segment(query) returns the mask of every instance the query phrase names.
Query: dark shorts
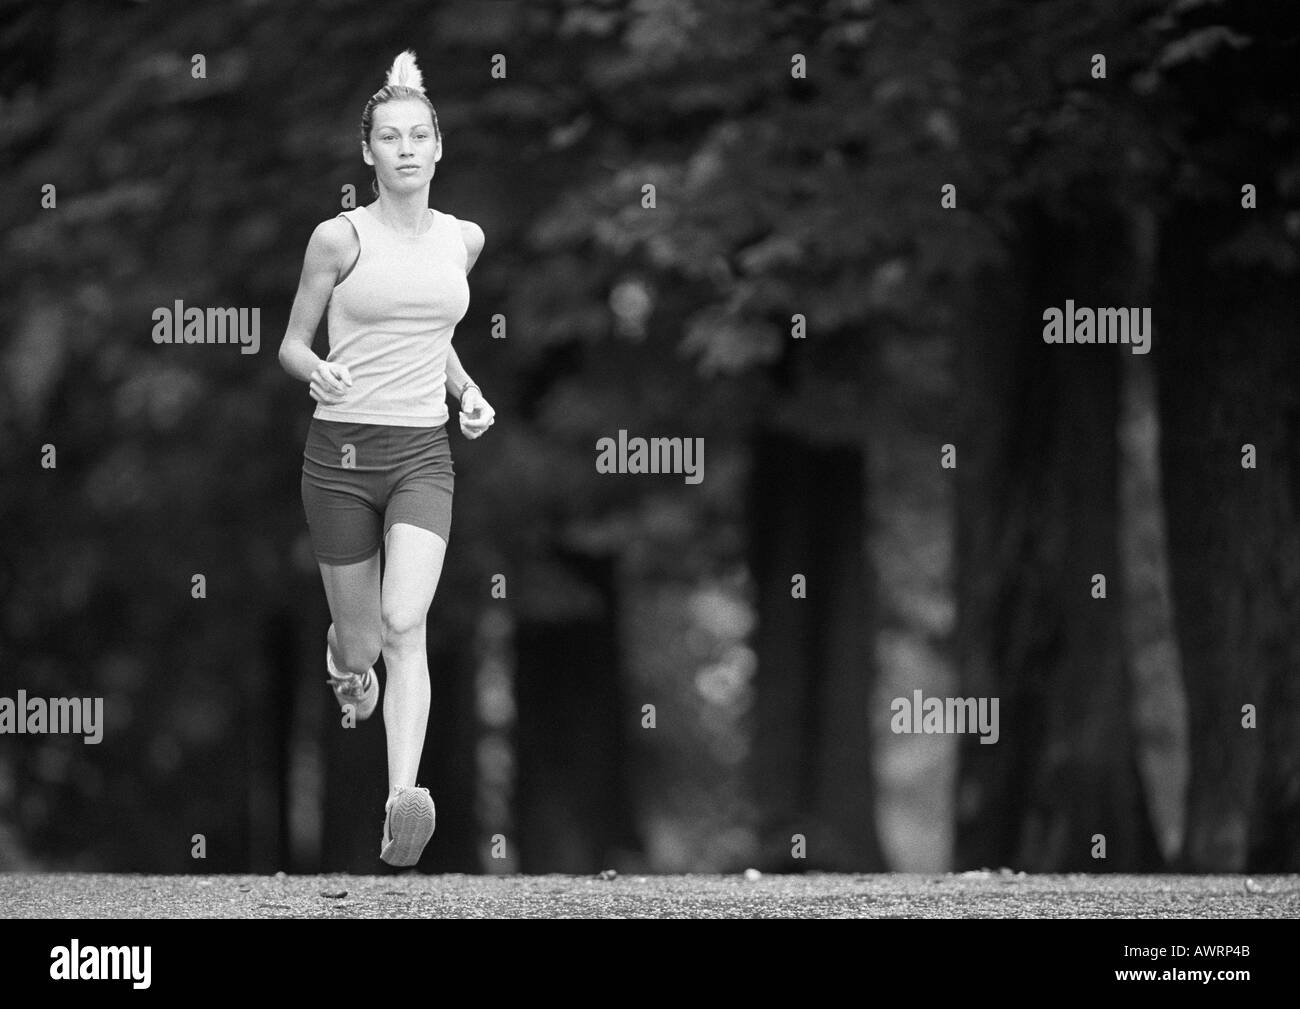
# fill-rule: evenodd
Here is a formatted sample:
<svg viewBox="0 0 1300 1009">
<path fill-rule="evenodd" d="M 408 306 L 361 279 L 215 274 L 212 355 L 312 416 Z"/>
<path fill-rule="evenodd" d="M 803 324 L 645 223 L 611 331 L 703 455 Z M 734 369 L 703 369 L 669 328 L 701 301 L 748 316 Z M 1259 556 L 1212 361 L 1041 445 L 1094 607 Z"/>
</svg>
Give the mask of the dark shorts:
<svg viewBox="0 0 1300 1009">
<path fill-rule="evenodd" d="M 312 418 L 304 450 L 301 491 L 315 556 L 319 562 L 335 565 L 355 563 L 373 557 L 393 523 L 406 523 L 428 530 L 448 541 L 455 478 L 446 425 L 435 428 L 365 424 Z"/>
</svg>

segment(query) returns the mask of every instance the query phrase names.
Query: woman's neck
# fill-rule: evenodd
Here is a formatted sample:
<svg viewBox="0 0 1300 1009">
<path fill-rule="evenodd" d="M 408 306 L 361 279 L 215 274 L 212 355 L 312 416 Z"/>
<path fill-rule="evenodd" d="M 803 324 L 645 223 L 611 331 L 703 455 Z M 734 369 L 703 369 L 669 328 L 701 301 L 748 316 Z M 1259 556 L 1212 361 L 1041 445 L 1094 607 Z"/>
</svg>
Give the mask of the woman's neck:
<svg viewBox="0 0 1300 1009">
<path fill-rule="evenodd" d="M 391 229 L 402 234 L 415 235 L 424 233 L 431 226 L 429 221 L 428 188 L 424 187 L 420 192 L 400 195 L 389 194 L 380 196 L 373 206 L 374 210 Z"/>
</svg>

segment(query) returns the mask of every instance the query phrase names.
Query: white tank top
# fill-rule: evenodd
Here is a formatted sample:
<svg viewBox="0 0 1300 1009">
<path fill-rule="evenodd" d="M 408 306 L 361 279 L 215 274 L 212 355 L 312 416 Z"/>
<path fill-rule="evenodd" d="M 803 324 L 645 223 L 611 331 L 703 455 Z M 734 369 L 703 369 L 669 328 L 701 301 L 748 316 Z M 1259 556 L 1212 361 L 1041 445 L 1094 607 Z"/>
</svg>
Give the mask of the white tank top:
<svg viewBox="0 0 1300 1009">
<path fill-rule="evenodd" d="M 351 272 L 333 289 L 327 315 L 329 362 L 344 364 L 354 381 L 341 403 L 331 406 L 318 404 L 313 415 L 319 419 L 414 427 L 437 427 L 447 422 L 445 368 L 455 326 L 468 310 L 467 252 L 457 218 L 429 208 L 434 222 L 422 236 L 404 236 L 393 231 L 365 206 L 339 214 L 350 221 L 360 240 L 360 254 Z"/>
</svg>

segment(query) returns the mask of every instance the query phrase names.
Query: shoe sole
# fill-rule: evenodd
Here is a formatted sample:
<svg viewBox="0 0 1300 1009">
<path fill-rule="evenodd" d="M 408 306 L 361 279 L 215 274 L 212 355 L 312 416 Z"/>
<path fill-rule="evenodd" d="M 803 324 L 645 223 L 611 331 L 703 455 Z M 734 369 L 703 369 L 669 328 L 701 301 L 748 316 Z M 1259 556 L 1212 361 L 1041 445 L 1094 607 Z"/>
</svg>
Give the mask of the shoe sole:
<svg viewBox="0 0 1300 1009">
<path fill-rule="evenodd" d="M 401 792 L 388 813 L 388 828 L 390 839 L 381 850 L 381 860 L 392 866 L 409 867 L 417 863 L 425 846 L 434 832 L 436 814 L 433 802 L 424 792 L 416 789 L 409 789 Z"/>
</svg>

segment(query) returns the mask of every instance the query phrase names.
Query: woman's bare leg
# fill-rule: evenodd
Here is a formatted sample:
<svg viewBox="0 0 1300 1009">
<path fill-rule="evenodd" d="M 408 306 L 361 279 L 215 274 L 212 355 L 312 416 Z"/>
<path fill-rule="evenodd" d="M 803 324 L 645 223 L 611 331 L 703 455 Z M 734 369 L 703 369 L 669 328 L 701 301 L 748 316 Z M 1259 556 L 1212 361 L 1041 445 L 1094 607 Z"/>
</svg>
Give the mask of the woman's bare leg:
<svg viewBox="0 0 1300 1009">
<path fill-rule="evenodd" d="M 427 615 L 440 578 L 447 545 L 436 533 L 405 523 L 393 523 L 386 536 L 386 558 L 379 610 L 386 673 L 384 715 L 387 737 L 390 794 L 398 788 L 415 786 L 426 731 L 430 704 L 430 679 L 426 646 Z"/>
<path fill-rule="evenodd" d="M 378 550 L 370 559 L 347 565 L 319 564 L 333 623 L 328 634 L 330 649 L 337 671 L 363 675 L 379 657 L 382 646 L 382 624 L 380 604 L 380 556 Z"/>
</svg>

